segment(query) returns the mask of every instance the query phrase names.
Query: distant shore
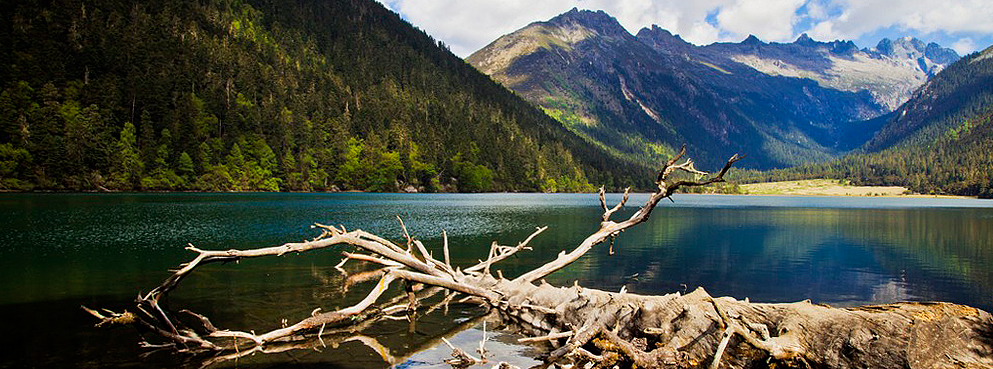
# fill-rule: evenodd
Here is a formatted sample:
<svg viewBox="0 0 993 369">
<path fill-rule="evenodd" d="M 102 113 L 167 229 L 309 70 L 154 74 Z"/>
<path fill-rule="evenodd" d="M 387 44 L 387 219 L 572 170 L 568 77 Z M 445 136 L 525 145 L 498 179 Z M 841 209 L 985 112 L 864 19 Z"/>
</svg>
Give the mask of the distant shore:
<svg viewBox="0 0 993 369">
<path fill-rule="evenodd" d="M 863 197 L 895 197 L 918 198 L 977 198 L 970 196 L 938 195 L 915 194 L 906 187 L 894 186 L 858 186 L 842 183 L 837 180 L 829 179 L 812 179 L 810 180 L 801 180 L 744 184 L 738 185 L 744 195 L 777 195 L 800 196 L 840 196 Z"/>
<path fill-rule="evenodd" d="M 788 181 L 752 183 L 736 185 L 741 192 L 736 193 L 716 192 L 706 192 L 698 194 L 712 194 L 766 196 L 825 196 L 848 197 L 879 197 L 972 199 L 979 198 L 974 196 L 939 195 L 921 194 L 914 193 L 905 187 L 895 186 L 857 186 L 839 182 L 833 179 L 812 179 Z M 23 191 L 0 190 L 0 194 L 31 193 L 70 193 L 89 194 L 136 193 L 321 193 L 325 194 L 334 193 L 366 193 L 366 191 L 354 190 L 318 192 L 304 192 L 290 191 L 286 192 L 252 191 L 211 192 L 207 191 L 184 190 L 180 191 L 118 191 L 103 189 L 87 191 L 69 191 L 47 190 Z M 453 194 L 466 194 L 472 192 L 438 192 Z M 398 191 L 385 193 L 418 193 Z M 479 192 L 483 193 L 510 193 L 508 192 Z M 513 192 L 517 193 L 542 193 L 540 192 Z M 572 192 L 576 194 L 582 194 L 585 192 Z"/>
</svg>

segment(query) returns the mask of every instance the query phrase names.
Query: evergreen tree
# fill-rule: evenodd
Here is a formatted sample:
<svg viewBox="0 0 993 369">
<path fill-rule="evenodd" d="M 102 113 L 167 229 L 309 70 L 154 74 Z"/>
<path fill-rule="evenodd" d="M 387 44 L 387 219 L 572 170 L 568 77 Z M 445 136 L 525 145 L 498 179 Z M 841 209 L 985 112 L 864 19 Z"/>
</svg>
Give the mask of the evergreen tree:
<svg viewBox="0 0 993 369">
<path fill-rule="evenodd" d="M 114 166 L 111 175 L 112 187 L 124 190 L 128 190 L 135 189 L 139 187 L 144 165 L 140 158 L 137 148 L 137 142 L 135 134 L 135 126 L 130 122 L 126 122 L 119 135 L 119 139 L 116 146 L 116 152 Z"/>
<path fill-rule="evenodd" d="M 7 156 L 20 158 L 3 180 L 18 179 L 19 188 L 90 190 L 103 184 L 119 189 L 234 191 L 238 190 L 324 190 L 343 189 L 390 191 L 409 185 L 429 191 L 451 189 L 457 180 L 465 190 L 538 190 L 542 180 L 538 168 L 553 165 L 556 180 L 622 183 L 621 177 L 649 179 L 646 168 L 616 159 L 563 128 L 559 123 L 483 75 L 375 1 L 208 0 L 199 2 L 145 1 L 123 7 L 116 1 L 94 0 L 81 7 L 61 3 L 15 2 L 6 5 L 0 32 L 0 114 L 0 144 L 10 144 Z M 556 153 L 572 160 L 541 159 L 541 150 L 548 145 L 563 148 Z M 474 144 L 480 154 L 457 163 L 451 161 L 457 153 L 470 153 Z M 588 183 L 560 187 L 566 189 L 589 189 Z"/>
</svg>

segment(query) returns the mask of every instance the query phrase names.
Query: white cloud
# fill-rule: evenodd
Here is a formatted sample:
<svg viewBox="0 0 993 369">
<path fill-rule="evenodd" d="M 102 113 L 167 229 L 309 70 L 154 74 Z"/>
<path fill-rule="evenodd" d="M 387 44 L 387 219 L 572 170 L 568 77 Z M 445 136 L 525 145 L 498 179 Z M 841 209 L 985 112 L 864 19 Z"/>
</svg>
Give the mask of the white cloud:
<svg viewBox="0 0 993 369">
<path fill-rule="evenodd" d="M 950 47 L 954 50 L 960 55 L 966 55 L 978 49 L 976 44 L 973 39 L 968 37 L 964 37 L 954 42 Z"/>
<path fill-rule="evenodd" d="M 423 29 L 436 38 L 445 41 L 457 55 L 465 56 L 503 35 L 521 28 L 532 22 L 547 20 L 574 7 L 593 10 L 603 10 L 617 19 L 632 34 L 644 27 L 657 24 L 681 36 L 688 41 L 701 44 L 734 39 L 738 37 L 720 38 L 721 29 L 705 21 L 707 15 L 732 2 L 722 0 L 555 0 L 379 0 L 389 8 L 396 11 L 413 24 Z"/>
<path fill-rule="evenodd" d="M 814 27 L 806 31 L 810 37 L 816 40 L 827 40 L 844 39 L 841 37 L 837 37 L 838 32 L 834 28 L 834 22 L 829 20 L 817 23 Z"/>
<path fill-rule="evenodd" d="M 737 0 L 721 9 L 717 16 L 717 20 L 723 30 L 739 35 L 752 34 L 765 41 L 792 41 L 794 37 L 793 26 L 798 19 L 796 11 L 804 4 L 804 0 Z"/>
<path fill-rule="evenodd" d="M 825 20 L 813 26 L 811 30 L 816 30 L 826 38 L 855 39 L 865 34 L 879 29 L 891 27 L 907 31 L 915 31 L 924 34 L 940 31 L 949 34 L 961 32 L 974 32 L 993 35 L 993 3 L 988 0 L 964 0 L 920 1 L 907 0 L 903 1 L 883 0 L 838 0 L 835 5 L 842 9 L 840 15 L 833 19 Z"/>
<path fill-rule="evenodd" d="M 806 3 L 807 8 L 805 16 L 815 20 L 821 20 L 826 19 L 828 15 L 827 10 L 824 5 L 817 1 L 810 1 Z"/>
<path fill-rule="evenodd" d="M 707 44 L 719 41 L 739 41 L 749 34 L 754 34 L 764 41 L 790 41 L 804 31 L 819 40 L 854 39 L 888 29 L 913 35 L 944 34 L 948 43 L 970 37 L 974 44 L 958 43 L 960 50 L 991 42 L 993 35 L 993 1 L 986 0 L 695 0 L 379 0 L 417 26 L 449 45 L 456 54 L 466 56 L 501 36 L 521 28 L 532 22 L 547 20 L 574 7 L 582 9 L 603 10 L 615 17 L 632 34 L 655 23 L 695 44 Z"/>
<path fill-rule="evenodd" d="M 510 33 L 535 21 L 546 20 L 571 8 L 575 2 L 571 0 L 544 0 L 540 1 L 524 0 L 391 0 L 386 5 L 396 11 L 413 24 L 423 29 L 434 37 L 447 43 L 453 52 L 461 56 L 467 56 L 502 35 Z"/>
</svg>

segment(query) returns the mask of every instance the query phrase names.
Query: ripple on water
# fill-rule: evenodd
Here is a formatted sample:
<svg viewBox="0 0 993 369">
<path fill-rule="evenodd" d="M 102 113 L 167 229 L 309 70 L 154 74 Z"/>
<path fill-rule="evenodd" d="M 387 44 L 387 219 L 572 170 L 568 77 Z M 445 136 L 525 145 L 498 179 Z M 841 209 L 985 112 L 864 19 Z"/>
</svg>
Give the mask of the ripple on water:
<svg viewBox="0 0 993 369">
<path fill-rule="evenodd" d="M 571 248 L 597 227 L 601 213 L 596 195 L 492 194 L 346 194 L 5 194 L 0 195 L 0 305 L 29 321 L 48 322 L 37 307 L 57 304 L 60 309 L 77 311 L 79 304 L 132 301 L 135 293 L 160 283 L 168 269 L 191 258 L 182 248 L 189 242 L 206 249 L 263 247 L 315 236 L 311 223 L 341 224 L 350 229 L 359 228 L 397 240 L 403 239 L 396 215 L 401 216 L 411 232 L 438 255 L 442 230 L 449 232 L 453 262 L 466 266 L 485 256 L 492 240 L 512 246 L 539 226 L 551 226 L 532 243 L 534 249 L 502 262 L 498 268 L 510 277 L 554 258 L 560 250 Z M 705 288 L 712 294 L 762 301 L 796 301 L 805 299 L 842 305 L 916 300 L 943 300 L 990 309 L 993 284 L 993 212 L 988 201 L 963 199 L 883 199 L 750 196 L 677 196 L 674 203 L 662 203 L 648 223 L 622 233 L 616 242 L 617 255 L 610 255 L 600 246 L 574 264 L 549 277 L 551 283 L 568 284 L 575 280 L 588 287 L 656 294 Z M 308 314 L 316 305 L 329 309 L 358 301 L 368 285 L 357 286 L 347 294 L 339 293 L 340 275 L 334 269 L 337 251 L 242 262 L 238 265 L 213 265 L 200 271 L 175 292 L 173 303 L 229 318 L 225 326 L 277 325 L 282 317 Z M 66 344 L 63 351 L 33 350 L 28 343 L 16 349 L 24 359 L 69 366 L 80 360 L 111 366 L 133 366 L 134 362 L 103 358 L 91 331 L 62 332 L 74 342 L 89 342 L 88 349 Z M 357 345 L 343 358 L 330 353 L 311 357 L 315 362 L 381 366 L 374 353 Z M 375 333 L 391 337 L 398 350 L 424 338 L 407 332 L 405 323 Z M 473 316 L 468 309 L 453 309 L 452 315 L 423 326 L 427 329 Z M 648 196 L 636 193 L 616 217 L 630 215 Z M 436 365 L 438 358 L 427 352 L 406 364 L 417 367 Z M 89 327 L 81 315 L 65 314 L 78 320 L 55 327 Z M 464 331 L 467 350 L 479 331 Z M 13 362 L 0 358 L 0 366 L 27 366 L 30 362 Z M 608 203 L 617 203 L 620 194 L 609 194 Z M 293 358 L 265 359 L 284 364 Z M 138 355 L 131 349 L 117 355 Z"/>
</svg>

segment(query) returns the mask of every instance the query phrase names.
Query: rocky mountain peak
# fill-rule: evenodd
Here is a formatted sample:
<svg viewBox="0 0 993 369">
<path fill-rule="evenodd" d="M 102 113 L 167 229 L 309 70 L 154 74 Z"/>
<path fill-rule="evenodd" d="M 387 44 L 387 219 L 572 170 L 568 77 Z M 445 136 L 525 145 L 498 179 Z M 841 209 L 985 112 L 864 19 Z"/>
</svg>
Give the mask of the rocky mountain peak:
<svg viewBox="0 0 993 369">
<path fill-rule="evenodd" d="M 743 40 L 741 44 L 746 45 L 759 46 L 757 45 L 762 45 L 766 44 L 754 35 L 750 34 L 745 40 Z"/>
<path fill-rule="evenodd" d="M 932 76 L 940 71 L 947 65 L 959 59 L 959 55 L 954 50 L 942 47 L 934 42 L 926 44 L 919 39 L 907 36 L 895 40 L 891 40 L 887 38 L 882 39 L 876 46 L 875 51 L 882 55 L 897 60 L 904 60 L 918 68 L 928 76 Z"/>
<path fill-rule="evenodd" d="M 814 46 L 818 44 L 819 43 L 813 40 L 813 39 L 809 37 L 807 33 L 802 33 L 794 42 L 795 44 L 803 46 Z"/>
<path fill-rule="evenodd" d="M 613 17 L 602 10 L 593 11 L 591 10 L 582 10 L 574 8 L 549 20 L 548 24 L 561 27 L 566 26 L 580 26 L 591 30 L 603 36 L 620 36 L 629 35 L 626 29 Z"/>
<path fill-rule="evenodd" d="M 671 34 L 671 32 L 653 24 L 651 28 L 643 28 L 637 33 L 636 37 L 642 42 L 649 45 L 654 49 L 661 51 L 680 51 L 694 46 L 684 40 L 678 35 Z"/>
<path fill-rule="evenodd" d="M 892 40 L 884 38 L 877 44 L 876 49 L 881 54 L 892 57 L 913 58 L 923 56 L 926 46 L 922 40 L 907 36 Z"/>
<path fill-rule="evenodd" d="M 852 41 L 838 40 L 827 42 L 816 41 L 810 37 L 807 33 L 802 33 L 793 43 L 793 45 L 809 48 L 815 48 L 826 47 L 828 51 L 834 54 L 845 55 L 851 55 L 859 51 L 858 47 Z"/>
<path fill-rule="evenodd" d="M 926 47 L 924 51 L 924 56 L 933 61 L 940 64 L 950 64 L 961 58 L 953 49 L 941 47 L 938 43 L 931 42 Z"/>
<path fill-rule="evenodd" d="M 877 49 L 859 49 L 853 41 L 839 40 L 822 43 L 803 33 L 790 43 L 766 43 L 753 34 L 740 42 L 719 42 L 704 46 L 693 45 L 658 25 L 639 30 L 634 38 L 607 12 L 573 9 L 548 21 L 534 23 L 500 38 L 466 59 L 470 63 L 549 112 L 566 124 L 604 145 L 617 148 L 619 154 L 642 158 L 656 155 L 630 144 L 632 139 L 618 136 L 619 131 L 668 148 L 689 141 L 691 145 L 702 145 L 701 137 L 726 144 L 731 133 L 766 141 L 791 153 L 763 158 L 755 166 L 775 166 L 793 163 L 798 156 L 826 159 L 832 150 L 860 143 L 835 135 L 838 123 L 871 118 L 891 111 L 908 99 L 912 92 L 946 64 L 922 57 L 926 54 L 955 59 L 952 51 L 911 38 L 881 41 Z M 916 53 L 922 60 L 888 56 L 881 53 Z M 797 136 L 769 136 L 767 132 L 799 132 Z M 760 118 L 764 122 L 760 127 L 740 124 Z M 803 127 L 795 122 L 812 122 Z"/>
<path fill-rule="evenodd" d="M 855 53 L 861 51 L 854 42 L 849 40 L 845 41 L 838 40 L 831 43 L 831 53 L 838 54 L 851 55 Z"/>
</svg>

